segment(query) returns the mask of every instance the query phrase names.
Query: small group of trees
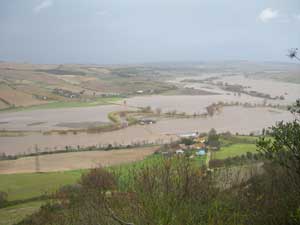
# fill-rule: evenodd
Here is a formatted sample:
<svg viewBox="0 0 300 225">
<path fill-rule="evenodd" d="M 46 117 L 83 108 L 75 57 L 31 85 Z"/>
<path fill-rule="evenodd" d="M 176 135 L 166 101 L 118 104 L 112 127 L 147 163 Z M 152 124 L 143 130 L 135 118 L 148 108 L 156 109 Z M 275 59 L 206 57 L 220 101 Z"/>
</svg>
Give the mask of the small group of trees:
<svg viewBox="0 0 300 225">
<path fill-rule="evenodd" d="M 216 150 L 219 150 L 220 149 L 220 145 L 221 145 L 219 140 L 220 136 L 214 128 L 213 128 L 209 131 L 207 141 L 208 146 Z"/>
</svg>

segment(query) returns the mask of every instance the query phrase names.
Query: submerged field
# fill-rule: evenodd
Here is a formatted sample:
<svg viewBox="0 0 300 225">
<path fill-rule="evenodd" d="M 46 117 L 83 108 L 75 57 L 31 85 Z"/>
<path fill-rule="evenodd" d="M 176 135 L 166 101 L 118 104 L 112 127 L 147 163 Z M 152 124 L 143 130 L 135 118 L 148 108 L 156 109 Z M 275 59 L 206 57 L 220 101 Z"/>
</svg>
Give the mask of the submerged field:
<svg viewBox="0 0 300 225">
<path fill-rule="evenodd" d="M 100 123 L 106 123 L 110 122 L 108 115 L 110 112 L 128 110 L 128 107 L 120 105 L 104 105 L 89 107 L 74 107 L 68 108 L 68 103 L 65 108 L 47 109 L 39 109 L 26 111 L 14 112 L 4 112 L 0 113 L 1 128 L 7 130 L 28 130 L 43 131 L 61 129 L 66 129 L 71 128 L 63 124 L 72 124 L 89 122 Z"/>
</svg>

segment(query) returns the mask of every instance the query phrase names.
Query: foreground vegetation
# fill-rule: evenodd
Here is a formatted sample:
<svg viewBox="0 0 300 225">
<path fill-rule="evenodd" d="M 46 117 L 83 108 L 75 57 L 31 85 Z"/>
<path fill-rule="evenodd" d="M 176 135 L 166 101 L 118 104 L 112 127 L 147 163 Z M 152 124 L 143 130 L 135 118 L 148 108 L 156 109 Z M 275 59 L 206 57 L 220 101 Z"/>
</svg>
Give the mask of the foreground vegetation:
<svg viewBox="0 0 300 225">
<path fill-rule="evenodd" d="M 228 177 L 226 181 L 229 186 L 220 185 L 213 175 L 207 174 L 206 170 L 193 166 L 188 158 L 182 157 L 176 157 L 169 159 L 165 159 L 157 166 L 146 166 L 132 172 L 133 179 L 127 185 L 126 191 L 119 187 L 119 174 L 100 168 L 91 170 L 88 174 L 83 175 L 78 184 L 64 187 L 57 191 L 53 196 L 53 201 L 43 206 L 39 212 L 32 215 L 19 224 L 86 224 L 172 224 L 176 225 L 187 224 L 279 224 L 298 224 L 299 220 L 298 210 L 300 197 L 298 190 L 298 179 L 293 172 L 293 177 L 288 176 L 288 171 L 271 163 L 266 162 L 263 168 L 264 173 L 253 173 L 250 179 L 242 181 L 231 176 L 223 176 Z"/>
<path fill-rule="evenodd" d="M 23 203 L 16 205 L 10 206 L 0 209 L 0 225 L 8 225 L 17 223 L 23 219 L 27 216 L 29 216 L 37 211 L 42 205 L 46 203 L 46 201 L 32 201 L 27 203 Z"/>
<path fill-rule="evenodd" d="M 7 202 L 1 207 L 1 200 L 0 203 L 0 225 L 9 225 L 19 221 L 26 216 L 31 214 L 39 209 L 41 205 L 48 202 L 53 192 L 65 185 L 72 185 L 79 181 L 82 175 L 87 173 L 89 170 L 75 170 L 73 171 L 39 173 L 17 174 L 0 174 L 0 193 L 7 193 Z M 133 163 L 110 167 L 108 170 L 116 174 L 119 174 L 119 184 L 124 190 L 132 178 L 132 171 L 134 171 L 150 165 L 157 165 L 161 163 L 162 159 L 161 155 L 153 155 L 148 157 L 144 160 Z M 18 210 L 18 217 L 14 216 Z"/>
</svg>

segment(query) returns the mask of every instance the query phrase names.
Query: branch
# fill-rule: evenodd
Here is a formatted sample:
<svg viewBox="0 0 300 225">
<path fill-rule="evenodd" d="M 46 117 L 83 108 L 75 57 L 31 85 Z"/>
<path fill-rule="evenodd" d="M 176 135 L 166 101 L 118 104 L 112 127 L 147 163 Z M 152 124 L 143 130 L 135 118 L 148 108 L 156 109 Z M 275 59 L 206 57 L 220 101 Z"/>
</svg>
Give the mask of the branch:
<svg viewBox="0 0 300 225">
<path fill-rule="evenodd" d="M 121 225 L 134 225 L 134 223 L 126 222 L 117 216 L 110 207 L 106 204 L 104 204 L 106 209 L 107 209 L 110 214 L 111 217 Z"/>
</svg>

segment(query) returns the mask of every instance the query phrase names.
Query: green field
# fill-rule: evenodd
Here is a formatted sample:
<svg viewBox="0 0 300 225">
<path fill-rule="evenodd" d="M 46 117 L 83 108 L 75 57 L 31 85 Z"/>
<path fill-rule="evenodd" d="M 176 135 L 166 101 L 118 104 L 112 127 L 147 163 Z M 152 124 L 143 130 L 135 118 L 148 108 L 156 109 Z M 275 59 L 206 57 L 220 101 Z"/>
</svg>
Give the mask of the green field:
<svg viewBox="0 0 300 225">
<path fill-rule="evenodd" d="M 45 173 L 39 173 L 17 174 L 0 174 L 0 191 L 4 191 L 8 193 L 8 200 L 11 201 L 20 200 L 24 200 L 40 196 L 46 193 L 52 192 L 61 186 L 67 184 L 75 183 L 80 177 L 84 170 L 80 170 L 76 171 L 57 172 Z"/>
<path fill-rule="evenodd" d="M 11 174 L 0 174 L 0 191 L 4 191 L 8 193 L 8 197 L 9 201 L 24 200 L 40 196 L 53 191 L 63 185 L 74 183 L 79 180 L 82 174 L 85 170 L 78 170 L 74 171 L 54 172 L 45 173 Z M 238 136 L 234 136 L 234 139 L 221 139 L 221 148 L 219 151 L 213 152 L 212 158 L 217 159 L 225 159 L 225 158 L 237 156 L 245 154 L 248 152 L 256 153 L 256 148 L 255 141 L 258 137 Z M 130 171 L 138 169 L 144 166 L 161 164 L 163 157 L 160 155 L 153 155 L 146 158 L 145 160 L 137 162 L 108 168 L 120 176 L 120 180 L 125 182 L 130 175 Z M 205 161 L 205 157 L 195 157 L 193 160 L 195 161 L 195 165 L 202 165 Z"/>
<path fill-rule="evenodd" d="M 17 203 L 11 206 L 3 208 L 0 208 L 0 225 L 10 225 L 22 220 L 25 216 L 29 215 L 38 210 L 41 205 L 46 202 L 46 200 L 42 201 L 31 200 L 32 198 L 36 198 L 44 194 L 51 193 L 58 189 L 59 187 L 67 184 L 71 184 L 76 182 L 80 179 L 81 175 L 85 170 L 79 170 L 75 171 L 57 172 L 45 173 L 11 174 L 0 174 L 0 191 L 4 191 L 8 193 L 8 199 L 10 202 L 17 201 L 24 201 L 24 203 Z"/>
<path fill-rule="evenodd" d="M 39 173 L 17 174 L 0 174 L 0 191 L 4 191 L 8 193 L 8 201 L 25 201 L 26 203 L 18 204 L 0 209 L 0 225 L 10 225 L 19 221 L 27 215 L 31 214 L 38 209 L 46 201 L 31 201 L 30 199 L 46 194 L 52 193 L 60 187 L 64 185 L 76 183 L 80 178 L 83 173 L 88 170 L 77 170 L 73 171 L 57 172 Z M 132 178 L 131 171 L 147 166 L 156 165 L 162 161 L 161 155 L 153 155 L 146 158 L 145 160 L 133 163 L 116 166 L 109 168 L 109 170 L 115 173 L 119 178 L 119 185 L 124 188 L 126 188 Z"/>
<path fill-rule="evenodd" d="M 4 174 L 0 175 L 0 191 L 4 191 L 8 193 L 8 199 L 10 202 L 15 201 L 24 201 L 21 203 L 17 203 L 14 205 L 0 209 L 0 225 L 9 225 L 18 221 L 37 210 L 44 201 L 37 201 L 33 199 L 46 194 L 52 193 L 61 186 L 75 183 L 79 180 L 82 174 L 88 170 L 77 170 L 75 171 L 41 173 L 21 174 Z M 239 155 L 246 154 L 246 152 L 256 152 L 256 147 L 254 143 L 256 139 L 255 137 L 235 136 L 234 139 L 221 139 L 222 145 L 220 150 L 213 153 L 213 158 L 222 159 Z M 111 172 L 116 174 L 119 178 L 119 187 L 124 190 L 129 189 L 132 178 L 132 171 L 135 171 L 146 166 L 155 166 L 161 164 L 163 161 L 163 157 L 159 154 L 154 154 L 141 161 L 108 168 Z M 192 159 L 195 163 L 195 166 L 200 166 L 205 164 L 206 156 L 201 157 L 196 157 Z"/>
<path fill-rule="evenodd" d="M 35 201 L 33 202 L 32 202 L 21 204 L 16 205 L 0 209 L 0 225 L 9 225 L 14 224 L 20 221 L 25 217 L 32 214 L 33 213 L 39 209 L 39 207 L 46 201 Z"/>
<path fill-rule="evenodd" d="M 0 174 L 0 190 L 8 193 L 8 201 L 24 200 L 33 198 L 38 197 L 44 194 L 50 193 L 58 189 L 60 186 L 74 183 L 79 180 L 82 174 L 88 170 L 75 170 L 73 171 L 56 172 L 38 173 L 10 174 Z M 145 160 L 133 163 L 125 164 L 108 168 L 108 169 L 116 174 L 119 178 L 120 182 L 126 184 L 130 178 L 133 170 L 137 170 L 143 167 L 148 166 L 153 166 L 161 164 L 164 158 L 160 155 L 150 155 Z M 198 166 L 205 162 L 205 157 L 196 157 L 194 160 L 196 165 Z"/>
<path fill-rule="evenodd" d="M 221 149 L 220 150 L 213 153 L 212 158 L 215 159 L 223 159 L 231 157 L 239 156 L 248 153 L 246 152 L 256 153 L 257 151 L 256 146 L 255 144 L 241 143 L 237 143 L 239 144 L 234 144 L 227 146 L 221 147 Z"/>
</svg>

